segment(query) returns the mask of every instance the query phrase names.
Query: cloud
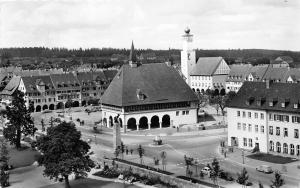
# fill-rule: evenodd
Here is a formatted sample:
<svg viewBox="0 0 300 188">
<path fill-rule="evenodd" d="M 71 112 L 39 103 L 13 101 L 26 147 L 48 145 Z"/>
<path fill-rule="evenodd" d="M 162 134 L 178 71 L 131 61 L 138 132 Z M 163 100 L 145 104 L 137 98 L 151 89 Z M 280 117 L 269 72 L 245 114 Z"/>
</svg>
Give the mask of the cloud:
<svg viewBox="0 0 300 188">
<path fill-rule="evenodd" d="M 0 1 L 0 47 L 23 46 L 45 46 L 52 47 L 59 46 L 71 48 L 111 47 L 124 48 L 129 48 L 131 40 L 134 40 L 138 48 L 147 48 L 166 49 L 170 47 L 181 48 L 181 36 L 185 27 L 189 26 L 195 37 L 194 44 L 196 48 L 208 49 L 241 48 L 258 48 L 299 50 L 300 36 L 299 37 L 300 28 L 298 24 L 300 17 L 300 3 L 296 0 L 260 0 L 153 0 L 86 0 L 52 1 L 48 0 L 40 1 L 33 0 L 31 1 Z"/>
</svg>

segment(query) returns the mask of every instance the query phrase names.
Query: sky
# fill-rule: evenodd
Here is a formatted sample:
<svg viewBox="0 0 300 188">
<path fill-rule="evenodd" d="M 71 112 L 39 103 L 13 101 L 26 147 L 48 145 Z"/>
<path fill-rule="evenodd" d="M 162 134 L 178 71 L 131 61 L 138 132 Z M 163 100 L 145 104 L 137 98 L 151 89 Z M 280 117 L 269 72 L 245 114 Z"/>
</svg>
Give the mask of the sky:
<svg viewBox="0 0 300 188">
<path fill-rule="evenodd" d="M 92 0 L 22 0 L 0 0 L 0 47 L 31 47 L 38 46 L 76 48 L 100 48 L 104 47 L 123 48 L 129 48 L 133 39 L 136 48 L 166 49 L 171 48 L 182 48 L 182 36 L 186 27 L 190 28 L 194 38 L 193 47 L 200 49 L 244 49 L 248 48 L 267 49 L 290 50 L 300 51 L 300 0 L 294 0 Z"/>
</svg>

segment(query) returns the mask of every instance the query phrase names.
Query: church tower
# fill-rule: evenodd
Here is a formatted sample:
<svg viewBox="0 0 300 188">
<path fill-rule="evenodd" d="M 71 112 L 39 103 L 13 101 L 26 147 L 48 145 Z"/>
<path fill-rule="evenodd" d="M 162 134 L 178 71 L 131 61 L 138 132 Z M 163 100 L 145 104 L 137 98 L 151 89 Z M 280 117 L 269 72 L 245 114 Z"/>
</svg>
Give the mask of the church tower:
<svg viewBox="0 0 300 188">
<path fill-rule="evenodd" d="M 183 48 L 181 52 L 181 73 L 182 73 L 187 84 L 190 85 L 190 75 L 189 75 L 192 68 L 196 63 L 196 56 L 195 49 L 194 51 L 192 44 L 193 40 L 193 36 L 194 35 L 190 34 L 190 29 L 188 28 L 186 28 L 184 32 L 186 33 L 183 36 L 182 34 L 183 42 Z"/>
</svg>

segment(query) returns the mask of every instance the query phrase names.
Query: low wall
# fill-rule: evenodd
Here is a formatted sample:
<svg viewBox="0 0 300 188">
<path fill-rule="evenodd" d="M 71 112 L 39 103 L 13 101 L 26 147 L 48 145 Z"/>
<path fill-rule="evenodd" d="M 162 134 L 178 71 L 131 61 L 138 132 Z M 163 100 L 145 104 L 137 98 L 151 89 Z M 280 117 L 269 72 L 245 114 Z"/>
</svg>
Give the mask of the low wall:
<svg viewBox="0 0 300 188">
<path fill-rule="evenodd" d="M 131 165 L 117 161 L 115 161 L 115 164 L 118 165 L 118 168 L 123 170 L 128 169 L 131 167 L 133 173 L 139 174 L 140 176 L 155 177 L 159 177 L 163 182 L 178 186 L 180 188 L 208 188 L 208 186 L 193 183 L 189 181 L 178 178 L 173 176 L 160 173 L 146 169 Z M 108 165 L 112 165 L 112 160 L 108 159 L 102 159 L 101 158 L 102 162 L 104 162 Z"/>
</svg>

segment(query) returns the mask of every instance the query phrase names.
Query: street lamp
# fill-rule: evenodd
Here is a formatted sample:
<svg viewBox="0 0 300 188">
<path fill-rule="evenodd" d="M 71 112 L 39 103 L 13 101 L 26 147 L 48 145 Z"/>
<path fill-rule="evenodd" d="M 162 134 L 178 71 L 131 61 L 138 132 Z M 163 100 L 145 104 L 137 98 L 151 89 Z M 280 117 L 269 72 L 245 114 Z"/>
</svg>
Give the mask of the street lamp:
<svg viewBox="0 0 300 188">
<path fill-rule="evenodd" d="M 244 161 L 245 154 L 244 153 L 244 149 L 242 149 L 242 156 L 243 164 L 245 164 Z"/>
</svg>

